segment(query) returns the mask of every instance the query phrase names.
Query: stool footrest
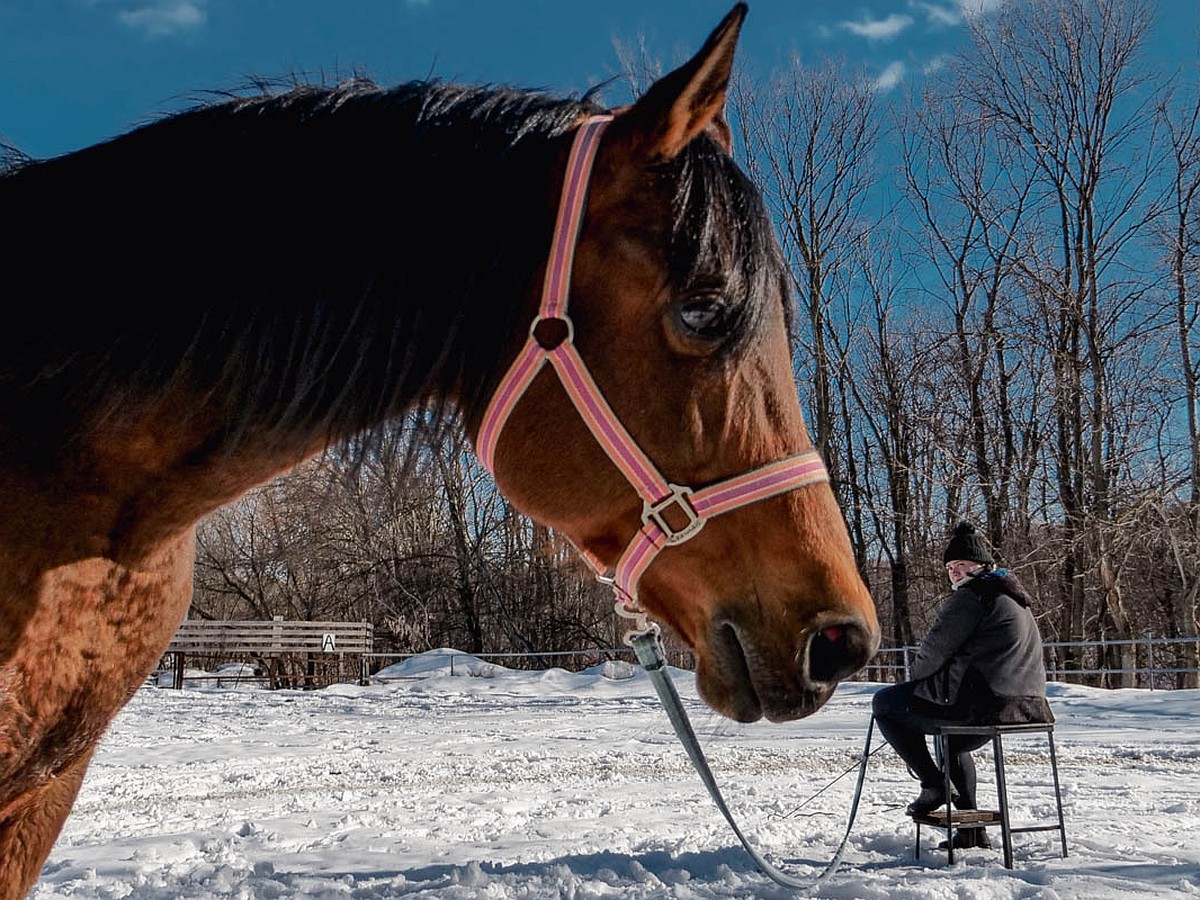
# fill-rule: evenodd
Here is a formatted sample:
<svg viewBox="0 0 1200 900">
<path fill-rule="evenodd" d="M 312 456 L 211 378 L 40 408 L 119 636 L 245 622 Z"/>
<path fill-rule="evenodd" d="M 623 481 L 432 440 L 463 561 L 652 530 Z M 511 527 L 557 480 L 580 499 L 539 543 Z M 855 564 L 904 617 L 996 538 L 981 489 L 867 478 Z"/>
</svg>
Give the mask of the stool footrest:
<svg viewBox="0 0 1200 900">
<path fill-rule="evenodd" d="M 923 815 L 911 817 L 917 822 L 939 828 L 949 828 L 994 825 L 1000 825 L 1002 822 L 999 810 L 955 810 L 951 812 L 949 824 L 944 810 Z"/>
</svg>

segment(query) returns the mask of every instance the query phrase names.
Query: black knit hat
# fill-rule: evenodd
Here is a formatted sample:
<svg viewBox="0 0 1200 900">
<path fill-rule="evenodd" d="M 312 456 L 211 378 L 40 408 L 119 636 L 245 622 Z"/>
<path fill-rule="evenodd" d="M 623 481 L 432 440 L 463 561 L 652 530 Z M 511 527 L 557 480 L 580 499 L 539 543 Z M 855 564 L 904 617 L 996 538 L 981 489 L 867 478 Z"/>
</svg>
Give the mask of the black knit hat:
<svg viewBox="0 0 1200 900">
<path fill-rule="evenodd" d="M 947 563 L 953 560 L 973 561 L 994 566 L 994 559 L 982 538 L 971 523 L 963 521 L 956 526 L 952 537 L 944 553 L 943 563 Z"/>
</svg>

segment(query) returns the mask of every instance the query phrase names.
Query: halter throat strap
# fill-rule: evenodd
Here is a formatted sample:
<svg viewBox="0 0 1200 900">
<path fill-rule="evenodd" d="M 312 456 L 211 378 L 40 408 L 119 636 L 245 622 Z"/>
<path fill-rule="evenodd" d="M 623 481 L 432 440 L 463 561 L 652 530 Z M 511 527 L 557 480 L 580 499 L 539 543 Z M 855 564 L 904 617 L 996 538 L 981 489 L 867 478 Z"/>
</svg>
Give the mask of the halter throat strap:
<svg viewBox="0 0 1200 900">
<path fill-rule="evenodd" d="M 595 382 L 574 344 L 574 326 L 567 314 L 572 264 L 586 200 L 588 183 L 600 138 L 613 117 L 601 114 L 588 119 L 578 128 L 568 160 L 538 314 L 530 327 L 528 339 L 502 379 L 483 416 L 474 449 L 483 465 L 494 474 L 496 447 L 507 420 L 534 379 L 547 364 L 553 369 L 588 429 L 643 502 L 642 524 L 611 571 L 583 548 L 577 548 L 603 581 L 613 584 L 619 614 L 634 618 L 643 632 L 648 626 L 637 604 L 637 582 L 663 548 L 691 540 L 710 518 L 740 507 L 828 479 L 828 473 L 816 450 L 797 454 L 699 489 L 668 482 L 618 419 Z"/>
</svg>

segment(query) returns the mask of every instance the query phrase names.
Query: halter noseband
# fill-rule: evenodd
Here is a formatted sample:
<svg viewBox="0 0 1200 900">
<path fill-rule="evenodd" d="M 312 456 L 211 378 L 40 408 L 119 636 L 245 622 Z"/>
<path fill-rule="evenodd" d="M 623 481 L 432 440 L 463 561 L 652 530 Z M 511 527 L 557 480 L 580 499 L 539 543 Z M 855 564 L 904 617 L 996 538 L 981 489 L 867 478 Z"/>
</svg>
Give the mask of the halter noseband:
<svg viewBox="0 0 1200 900">
<path fill-rule="evenodd" d="M 496 443 L 512 411 L 543 366 L 549 362 L 591 433 L 643 501 L 642 526 L 627 546 L 611 573 L 591 554 L 577 547 L 601 579 L 614 585 L 618 613 L 636 619 L 643 630 L 648 626 L 637 606 L 637 582 L 663 547 L 685 542 L 699 532 L 708 518 L 829 478 L 824 465 L 816 450 L 794 455 L 700 489 L 669 483 L 621 424 L 597 386 L 575 346 L 573 325 L 567 314 L 570 274 L 587 192 L 589 176 L 602 133 L 612 119 L 608 115 L 589 117 L 578 129 L 568 161 L 538 315 L 531 325 L 529 338 L 502 379 L 483 416 L 474 450 L 485 467 L 494 474 Z"/>
</svg>

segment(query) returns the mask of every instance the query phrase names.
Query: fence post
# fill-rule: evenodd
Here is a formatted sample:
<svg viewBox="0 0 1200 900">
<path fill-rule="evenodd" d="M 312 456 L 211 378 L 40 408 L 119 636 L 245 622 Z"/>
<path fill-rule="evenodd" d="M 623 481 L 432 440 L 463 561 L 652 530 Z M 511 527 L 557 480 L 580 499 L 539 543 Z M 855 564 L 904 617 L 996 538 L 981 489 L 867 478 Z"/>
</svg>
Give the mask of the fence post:
<svg viewBox="0 0 1200 900">
<path fill-rule="evenodd" d="M 1147 636 L 1147 663 L 1149 686 L 1150 691 L 1154 691 L 1154 636 L 1152 631 Z"/>
<path fill-rule="evenodd" d="M 1132 687 L 1136 689 L 1138 680 L 1138 673 L 1141 668 L 1139 661 L 1139 640 L 1134 636 L 1131 641 L 1133 657 L 1132 662 L 1132 672 L 1133 676 L 1132 683 Z"/>
</svg>

